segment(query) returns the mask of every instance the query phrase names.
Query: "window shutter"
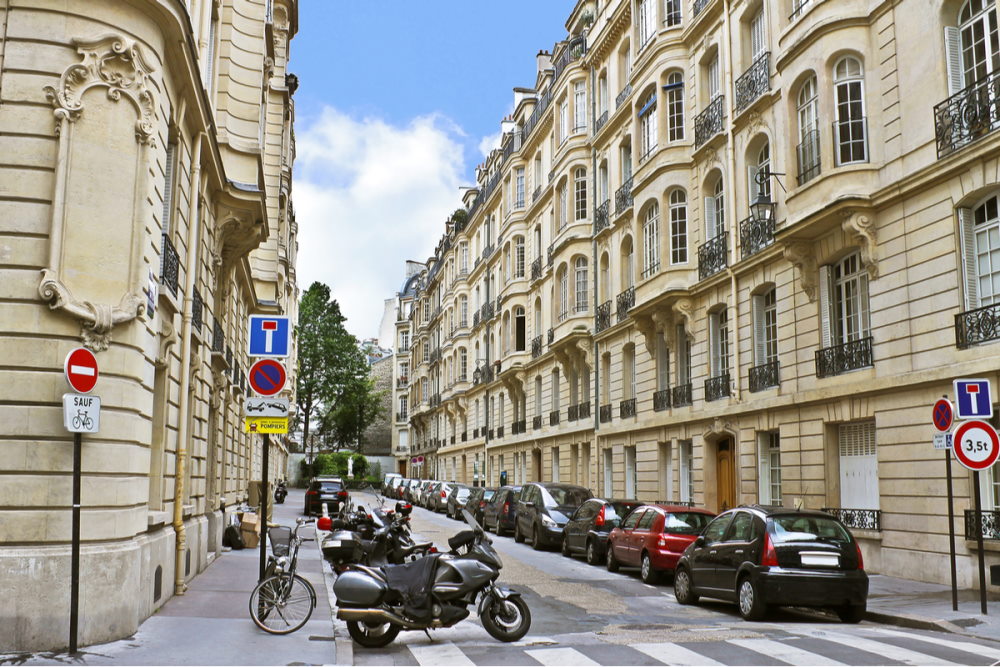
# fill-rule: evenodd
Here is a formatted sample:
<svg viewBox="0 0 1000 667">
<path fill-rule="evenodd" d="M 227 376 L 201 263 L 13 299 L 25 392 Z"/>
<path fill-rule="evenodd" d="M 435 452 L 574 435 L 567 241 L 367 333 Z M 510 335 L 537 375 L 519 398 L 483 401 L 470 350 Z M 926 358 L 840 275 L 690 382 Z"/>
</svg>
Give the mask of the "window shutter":
<svg viewBox="0 0 1000 667">
<path fill-rule="evenodd" d="M 759 169 L 756 165 L 748 165 L 748 203 L 752 205 L 758 196 L 759 186 L 756 179 Z"/>
<path fill-rule="evenodd" d="M 705 241 L 712 240 L 715 236 L 716 226 L 716 201 L 714 197 L 709 196 L 704 198 L 705 232 Z"/>
<path fill-rule="evenodd" d="M 711 376 L 713 377 L 719 373 L 721 365 L 720 360 L 721 352 L 719 342 L 719 330 L 718 313 L 714 313 L 709 316 L 708 325 L 709 346 L 710 356 L 710 363 L 709 367 Z"/>
<path fill-rule="evenodd" d="M 172 199 L 174 188 L 174 168 L 176 148 L 176 143 L 168 142 L 166 150 L 164 170 L 165 172 L 163 198 L 163 209 L 161 223 L 161 229 L 163 234 L 170 234 L 170 229 L 172 206 Z"/>
<path fill-rule="evenodd" d="M 967 208 L 958 208 L 959 227 L 961 248 L 963 260 L 964 275 L 965 305 L 966 310 L 973 310 L 979 307 L 978 284 L 978 274 L 976 258 L 974 220 L 973 210 Z"/>
<path fill-rule="evenodd" d="M 833 334 L 832 329 L 831 270 L 831 265 L 824 265 L 819 268 L 819 299 L 821 334 L 821 348 L 829 348 L 832 344 Z"/>
<path fill-rule="evenodd" d="M 754 359 L 756 365 L 763 365 L 766 361 L 766 350 L 763 295 L 754 295 L 751 302 L 753 330 L 753 337 Z"/>
<path fill-rule="evenodd" d="M 961 36 L 959 28 L 951 26 L 944 27 L 945 51 L 947 68 L 949 96 L 956 94 L 964 88 L 964 79 L 962 66 L 961 47 Z"/>
<path fill-rule="evenodd" d="M 210 23 L 206 55 L 205 72 L 205 77 L 204 84 L 207 91 L 211 92 L 214 72 L 215 47 L 217 27 L 217 20 L 213 18 Z"/>
<path fill-rule="evenodd" d="M 768 439 L 766 433 L 758 433 L 758 444 L 759 478 L 759 502 L 762 504 L 770 504 L 772 500 L 770 496 L 770 462 L 768 446 Z"/>
</svg>

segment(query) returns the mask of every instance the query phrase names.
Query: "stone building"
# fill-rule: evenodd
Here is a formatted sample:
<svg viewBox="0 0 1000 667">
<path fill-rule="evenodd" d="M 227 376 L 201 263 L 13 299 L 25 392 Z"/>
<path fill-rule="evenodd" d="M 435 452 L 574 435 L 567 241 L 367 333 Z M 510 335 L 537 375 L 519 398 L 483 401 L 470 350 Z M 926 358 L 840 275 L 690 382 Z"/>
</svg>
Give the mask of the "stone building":
<svg viewBox="0 0 1000 667">
<path fill-rule="evenodd" d="M 465 195 L 468 221 L 446 229 L 421 278 L 410 319 L 413 335 L 409 399 L 412 454 L 426 457 L 430 476 L 472 483 L 484 463 L 487 482 L 549 480 L 580 483 L 605 496 L 688 502 L 716 509 L 754 502 L 827 509 L 841 516 L 859 537 L 868 570 L 929 581 L 949 581 L 945 464 L 931 445 L 930 407 L 961 376 L 998 380 L 997 306 L 1000 265 L 992 263 L 1000 236 L 999 123 L 994 97 L 1000 48 L 995 41 L 996 5 L 978 0 L 902 4 L 864 1 L 581 0 L 566 21 L 567 38 L 537 56 L 537 78 L 529 88 L 514 88 L 514 113 L 502 121 L 503 143 L 478 169 L 478 183 Z M 985 513 L 970 513 L 973 474 L 954 466 L 960 585 L 973 585 L 976 523 L 987 532 L 986 563 L 999 563 L 1000 470 L 981 474 Z"/>
<path fill-rule="evenodd" d="M 361 453 L 370 456 L 390 456 L 392 452 L 392 436 L 391 429 L 392 419 L 391 415 L 394 357 L 391 353 L 372 361 L 370 367 L 370 377 L 374 380 L 374 391 L 381 393 L 380 399 L 381 413 L 372 424 L 366 428 L 362 438 L 361 447 Z"/>
<path fill-rule="evenodd" d="M 424 264 L 413 261 L 407 261 L 404 282 L 394 299 L 395 320 L 394 324 L 395 348 L 392 393 L 392 451 L 397 463 L 397 472 L 404 475 L 418 473 L 408 467 L 410 462 L 409 389 L 411 366 L 411 331 L 410 314 L 412 310 L 414 298 L 420 285 L 420 273 L 426 269 Z"/>
<path fill-rule="evenodd" d="M 291 202 L 295 76 L 286 72 L 289 42 L 297 30 L 297 0 L 13 0 L 0 9 L 6 37 L 0 44 L 0 271 L 0 320 L 4 344 L 0 357 L 3 478 L 0 488 L 0 577 L 7 598 L 0 625 L 0 646 L 5 650 L 54 649 L 68 644 L 73 438 L 64 430 L 60 396 L 69 390 L 61 374 L 65 356 L 81 344 L 96 352 L 101 375 L 93 393 L 103 400 L 100 432 L 82 437 L 81 646 L 125 637 L 220 554 L 222 529 L 261 472 L 262 439 L 243 432 L 242 403 L 247 393 L 246 321 L 252 313 L 296 315 L 296 224 Z M 269 457 L 270 479 L 283 476 L 288 441 L 274 437 Z"/>
</svg>

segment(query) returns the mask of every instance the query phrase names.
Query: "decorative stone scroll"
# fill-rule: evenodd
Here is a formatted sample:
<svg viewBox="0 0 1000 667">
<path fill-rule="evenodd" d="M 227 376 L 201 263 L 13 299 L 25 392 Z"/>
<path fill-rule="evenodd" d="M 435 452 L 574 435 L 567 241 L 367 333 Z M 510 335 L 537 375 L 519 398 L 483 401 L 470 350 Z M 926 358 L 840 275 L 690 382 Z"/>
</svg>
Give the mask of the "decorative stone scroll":
<svg viewBox="0 0 1000 667">
<path fill-rule="evenodd" d="M 871 279 L 878 278 L 878 264 L 876 255 L 877 249 L 877 242 L 874 223 L 868 215 L 851 210 L 843 211 L 842 229 L 853 242 L 857 243 L 862 264 L 866 269 Z"/>
<path fill-rule="evenodd" d="M 818 267 L 812 243 L 801 241 L 788 244 L 784 249 L 784 257 L 795 266 L 799 273 L 800 285 L 810 302 L 815 302 L 817 293 Z"/>
</svg>

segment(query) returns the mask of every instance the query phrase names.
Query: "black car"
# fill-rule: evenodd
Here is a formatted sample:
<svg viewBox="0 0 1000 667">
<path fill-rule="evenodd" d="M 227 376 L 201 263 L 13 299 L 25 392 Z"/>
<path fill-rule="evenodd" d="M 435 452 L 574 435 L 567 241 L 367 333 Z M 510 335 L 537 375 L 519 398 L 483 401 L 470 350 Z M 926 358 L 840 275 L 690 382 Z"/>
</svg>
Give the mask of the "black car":
<svg viewBox="0 0 1000 667">
<path fill-rule="evenodd" d="M 521 490 L 521 486 L 506 485 L 500 488 L 494 495 L 490 503 L 483 508 L 483 526 L 485 530 L 493 529 L 498 536 L 502 536 L 507 531 L 514 529 L 517 503 L 517 495 Z"/>
<path fill-rule="evenodd" d="M 447 516 L 457 520 L 463 520 L 460 511 L 464 506 L 471 491 L 470 487 L 464 484 L 458 483 L 452 483 L 445 505 L 445 512 Z"/>
<path fill-rule="evenodd" d="M 609 500 L 598 498 L 591 498 L 580 506 L 563 528 L 562 554 L 566 556 L 585 555 L 588 563 L 592 565 L 600 565 L 606 557 L 607 542 L 610 532 L 620 524 L 622 518 L 642 503 L 635 500 Z"/>
<path fill-rule="evenodd" d="M 829 607 L 834 609 L 843 622 L 857 623 L 865 616 L 868 590 L 868 578 L 864 570 L 860 547 L 848 529 L 836 518 L 823 512 L 754 505 L 735 508 L 721 514 L 710 522 L 699 537 L 686 549 L 677 564 L 674 583 L 676 600 L 682 604 L 693 604 L 702 596 L 736 601 L 742 617 L 748 620 L 760 620 L 769 606 Z"/>
<path fill-rule="evenodd" d="M 492 500 L 496 492 L 495 489 L 483 487 L 472 487 L 465 503 L 464 508 L 472 514 L 480 525 L 485 527 L 484 520 L 484 512 L 486 507 Z M 461 514 L 456 511 L 456 515 L 460 518 Z"/>
<path fill-rule="evenodd" d="M 561 546 L 563 527 L 580 506 L 593 496 L 589 489 L 571 484 L 534 482 L 524 485 L 518 497 L 514 535 L 515 542 L 522 542 L 529 537 L 534 549 L 539 550 L 546 546 Z"/>
<path fill-rule="evenodd" d="M 339 512 L 343 503 L 347 502 L 349 495 L 340 477 L 316 477 L 311 479 L 305 494 L 304 515 L 321 514 L 323 502 L 327 504 L 328 514 L 333 515 Z"/>
</svg>

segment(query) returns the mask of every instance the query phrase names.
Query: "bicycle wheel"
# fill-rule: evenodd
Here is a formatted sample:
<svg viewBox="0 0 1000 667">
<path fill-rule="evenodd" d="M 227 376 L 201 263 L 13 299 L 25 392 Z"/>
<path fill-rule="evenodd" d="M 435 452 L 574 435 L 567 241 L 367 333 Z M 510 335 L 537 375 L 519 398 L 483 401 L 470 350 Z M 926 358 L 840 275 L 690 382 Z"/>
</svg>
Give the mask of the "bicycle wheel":
<svg viewBox="0 0 1000 667">
<path fill-rule="evenodd" d="M 260 629 L 273 634 L 289 634 L 301 628 L 309 619 L 316 604 L 316 594 L 311 584 L 300 576 L 276 575 L 265 579 L 258 584 L 251 594 L 249 604 L 250 615 L 254 622 Z"/>
</svg>

